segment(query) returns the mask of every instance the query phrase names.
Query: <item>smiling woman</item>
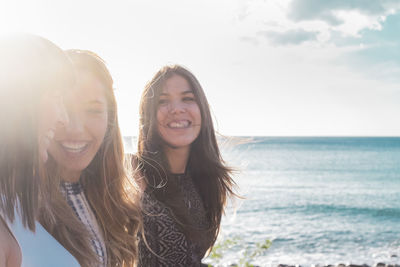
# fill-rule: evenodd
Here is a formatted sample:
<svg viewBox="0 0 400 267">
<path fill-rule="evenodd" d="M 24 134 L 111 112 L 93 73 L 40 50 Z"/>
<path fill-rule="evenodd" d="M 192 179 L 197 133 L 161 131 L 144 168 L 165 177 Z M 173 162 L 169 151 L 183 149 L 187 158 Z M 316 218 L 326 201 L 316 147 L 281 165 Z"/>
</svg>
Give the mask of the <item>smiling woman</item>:
<svg viewBox="0 0 400 267">
<path fill-rule="evenodd" d="M 232 188 L 234 184 L 231 175 L 231 169 L 225 165 L 221 157 L 217 143 L 208 103 L 201 85 L 193 74 L 179 65 L 165 67 L 158 71 L 151 81 L 147 84 L 141 98 L 140 115 L 140 129 L 138 141 L 138 152 L 132 164 L 138 165 L 137 178 L 144 192 L 142 199 L 143 211 L 144 232 L 140 247 L 140 266 L 202 266 L 201 261 L 205 254 L 213 245 L 219 232 L 221 217 L 228 196 L 233 194 Z"/>
<path fill-rule="evenodd" d="M 70 119 L 70 123 L 61 130 L 57 131 L 54 141 L 50 147 L 50 152 L 53 157 L 59 164 L 61 175 L 64 181 L 75 182 L 79 181 L 81 173 L 89 164 L 95 156 L 103 141 L 107 128 L 108 114 L 107 101 L 104 93 L 106 89 L 105 85 L 98 80 L 95 75 L 86 70 L 80 70 L 77 76 L 77 83 L 79 87 L 72 93 L 66 101 L 66 103 Z"/>
<path fill-rule="evenodd" d="M 159 105 L 157 112 L 158 130 L 162 139 L 169 145 L 167 147 L 175 148 L 184 147 L 189 148 L 192 142 L 196 139 L 200 132 L 201 122 L 201 116 L 199 107 L 196 101 L 196 98 L 187 80 L 183 76 L 175 75 L 168 79 L 165 83 L 163 91 L 160 96 Z M 179 173 L 184 172 L 184 169 L 176 170 Z M 167 154 L 170 149 L 167 149 Z"/>
<path fill-rule="evenodd" d="M 133 266 L 137 259 L 137 244 L 136 235 L 141 222 L 137 205 L 135 201 L 136 192 L 129 180 L 123 165 L 124 161 L 124 154 L 122 140 L 118 124 L 116 101 L 113 90 L 113 80 L 102 59 L 92 52 L 79 50 L 70 50 L 66 53 L 71 57 L 77 73 L 77 86 L 66 99 L 66 106 L 70 119 L 70 123 L 56 131 L 54 139 L 49 151 L 50 155 L 48 169 L 54 186 L 61 189 L 49 208 L 55 215 L 55 219 L 47 216 L 48 212 L 44 209 L 41 215 L 41 221 L 47 230 L 76 257 L 82 266 Z"/>
<path fill-rule="evenodd" d="M 76 260 L 53 238 L 49 235 L 37 221 L 39 208 L 47 206 L 47 197 L 49 192 L 45 192 L 46 186 L 44 164 L 48 157 L 47 150 L 56 130 L 68 123 L 68 118 L 64 108 L 62 98 L 75 82 L 72 64 L 62 50 L 48 40 L 37 36 L 25 34 L 19 34 L 0 38 L 0 120 L 1 127 L 0 136 L 0 266 L 30 266 L 34 267 L 43 266 L 78 266 Z"/>
</svg>

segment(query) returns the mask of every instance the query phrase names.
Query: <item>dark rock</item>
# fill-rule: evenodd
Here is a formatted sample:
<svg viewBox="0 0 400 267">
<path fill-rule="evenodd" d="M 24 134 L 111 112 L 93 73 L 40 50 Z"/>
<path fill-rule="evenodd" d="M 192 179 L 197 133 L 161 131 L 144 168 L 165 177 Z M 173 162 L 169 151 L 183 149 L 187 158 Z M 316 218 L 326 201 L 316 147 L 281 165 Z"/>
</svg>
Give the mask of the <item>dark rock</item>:
<svg viewBox="0 0 400 267">
<path fill-rule="evenodd" d="M 387 265 L 384 263 L 378 262 L 380 263 L 377 263 L 375 267 L 384 267 Z"/>
<path fill-rule="evenodd" d="M 347 266 L 350 267 L 370 267 L 370 266 L 366 264 L 360 265 L 355 264 L 351 264 Z"/>
</svg>

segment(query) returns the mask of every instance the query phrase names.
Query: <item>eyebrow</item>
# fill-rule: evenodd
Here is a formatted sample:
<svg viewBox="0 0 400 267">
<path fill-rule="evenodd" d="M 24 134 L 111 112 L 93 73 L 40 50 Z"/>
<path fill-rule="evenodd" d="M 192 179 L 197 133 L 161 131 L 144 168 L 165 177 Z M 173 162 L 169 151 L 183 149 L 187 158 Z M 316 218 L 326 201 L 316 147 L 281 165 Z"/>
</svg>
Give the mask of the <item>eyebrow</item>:
<svg viewBox="0 0 400 267">
<path fill-rule="evenodd" d="M 185 91 L 181 93 L 182 95 L 187 94 L 193 94 L 195 93 L 191 90 L 187 90 L 189 91 Z"/>
<path fill-rule="evenodd" d="M 97 100 L 93 100 L 87 101 L 87 104 L 92 104 L 103 105 L 107 104 L 103 101 L 99 100 L 95 99 Z"/>
<path fill-rule="evenodd" d="M 195 93 L 191 90 L 189 90 L 182 92 L 181 95 L 193 94 Z M 167 96 L 170 94 L 166 93 L 161 93 L 160 96 Z"/>
</svg>

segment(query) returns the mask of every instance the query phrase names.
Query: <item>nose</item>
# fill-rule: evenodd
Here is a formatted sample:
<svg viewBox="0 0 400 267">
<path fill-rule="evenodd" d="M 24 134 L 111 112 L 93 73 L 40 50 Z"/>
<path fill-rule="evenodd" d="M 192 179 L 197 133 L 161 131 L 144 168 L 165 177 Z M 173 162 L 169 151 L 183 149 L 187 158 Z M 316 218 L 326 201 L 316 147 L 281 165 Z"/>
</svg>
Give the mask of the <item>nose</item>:
<svg viewBox="0 0 400 267">
<path fill-rule="evenodd" d="M 79 112 L 77 112 L 73 109 L 69 109 L 67 115 L 69 119 L 67 125 L 65 125 L 65 129 L 70 133 L 80 133 L 83 131 L 84 125 L 82 118 L 79 114 Z"/>
<path fill-rule="evenodd" d="M 186 107 L 185 107 L 184 103 L 183 103 L 180 101 L 175 101 L 170 103 L 170 107 L 169 112 L 173 114 L 185 113 L 184 112 L 186 111 Z"/>
<path fill-rule="evenodd" d="M 58 102 L 57 113 L 57 126 L 66 126 L 69 122 L 69 117 L 65 106 L 63 97 L 60 97 Z"/>
</svg>

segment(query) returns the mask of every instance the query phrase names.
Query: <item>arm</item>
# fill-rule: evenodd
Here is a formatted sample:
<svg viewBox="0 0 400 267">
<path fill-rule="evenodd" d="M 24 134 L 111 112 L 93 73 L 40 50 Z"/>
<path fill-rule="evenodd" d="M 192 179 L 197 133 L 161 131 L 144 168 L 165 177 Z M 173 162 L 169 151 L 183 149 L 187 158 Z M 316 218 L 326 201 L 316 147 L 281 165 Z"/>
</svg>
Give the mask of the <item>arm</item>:
<svg viewBox="0 0 400 267">
<path fill-rule="evenodd" d="M 7 253 L 5 252 L 5 248 L 3 248 L 4 246 L 3 247 L 4 241 L 1 235 L 0 237 L 0 267 L 6 267 Z"/>
<path fill-rule="evenodd" d="M 0 215 L 0 267 L 17 267 L 21 266 L 22 261 L 22 257 L 20 248 L 18 244 L 7 225 Z"/>
</svg>

